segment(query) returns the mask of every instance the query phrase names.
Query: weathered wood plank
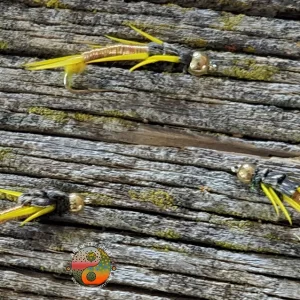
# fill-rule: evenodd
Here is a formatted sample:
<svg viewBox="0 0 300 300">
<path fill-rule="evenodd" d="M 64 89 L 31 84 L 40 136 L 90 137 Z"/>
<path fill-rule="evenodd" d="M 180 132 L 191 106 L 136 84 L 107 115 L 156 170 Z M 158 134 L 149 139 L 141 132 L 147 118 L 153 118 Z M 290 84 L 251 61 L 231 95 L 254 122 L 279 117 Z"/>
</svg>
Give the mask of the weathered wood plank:
<svg viewBox="0 0 300 300">
<path fill-rule="evenodd" d="M 188 8 L 192 9 L 196 7 L 199 8 L 207 8 L 224 11 L 229 11 L 239 13 L 243 13 L 251 15 L 263 16 L 272 17 L 280 17 L 292 19 L 292 18 L 297 19 L 300 15 L 300 10 L 299 1 L 297 0 L 282 1 L 272 0 L 264 1 L 266 0 L 229 0 L 200 0 L 196 1 L 188 0 L 176 0 L 171 2 L 164 0 L 148 0 L 147 2 L 160 4 L 164 4 L 169 7 L 174 7 L 174 9 L 181 9 Z M 89 1 L 89 8 L 97 8 L 97 1 Z M 137 0 L 130 0 L 126 2 L 140 2 Z M 85 10 L 86 6 L 82 5 L 81 4 L 80 8 Z"/>
<path fill-rule="evenodd" d="M 90 150 L 86 149 L 84 142 L 80 144 L 75 140 L 60 138 L 54 138 L 54 144 L 50 145 L 52 138 L 36 137 L 36 142 L 28 140 L 18 141 L 22 135 L 17 134 L 17 141 L 10 132 L 9 144 L 16 146 L 2 149 L 3 154 L 0 166 L 1 172 L 20 173 L 35 177 L 43 177 L 70 181 L 80 185 L 84 184 L 92 187 L 84 190 L 95 204 L 103 204 L 109 207 L 98 209 L 86 209 L 84 213 L 77 217 L 70 217 L 72 221 L 95 226 L 101 226 L 159 236 L 172 232 L 171 236 L 188 241 L 197 242 L 218 246 L 235 241 L 231 246 L 233 248 L 282 254 L 294 256 L 299 256 L 300 250 L 294 229 L 269 224 L 262 225 L 254 221 L 237 222 L 227 216 L 238 216 L 249 219 L 268 220 L 276 220 L 275 215 L 270 209 L 270 205 L 265 197 L 248 191 L 247 188 L 238 183 L 234 175 L 228 174 L 231 165 L 223 164 L 224 171 L 210 170 L 194 166 L 155 161 L 150 149 L 141 158 L 115 153 L 108 154 L 100 148 L 103 143 L 88 142 Z M 279 244 L 269 247 L 270 237 L 275 234 L 277 240 L 284 240 Z M 165 215 L 164 220 L 160 216 L 148 215 L 142 211 L 146 210 Z M 270 166 L 270 161 L 257 159 L 258 164 Z M 120 207 L 137 209 L 137 211 L 121 211 Z M 294 217 L 295 224 L 299 223 L 299 214 Z M 146 221 L 149 227 L 143 229 L 142 224 Z M 286 163 L 286 169 L 278 169 L 285 172 L 289 171 Z M 241 160 L 241 156 L 236 156 L 235 161 Z M 209 191 L 201 191 L 202 187 L 206 187 Z M 292 160 L 290 167 L 294 170 L 294 165 Z M 181 217 L 180 225 L 176 220 Z M 194 229 L 190 231 L 191 223 Z M 29 180 L 23 179 L 24 184 Z M 202 165 L 200 160 L 197 165 Z M 28 135 L 22 137 L 28 139 Z"/>
<path fill-rule="evenodd" d="M 241 50 L 252 53 L 290 57 L 299 57 L 300 53 L 299 40 L 299 22 L 284 20 L 232 15 L 214 11 L 197 9 L 193 10 L 182 10 L 172 7 L 140 3 L 126 4 L 126 14 L 124 14 L 124 5 L 117 1 L 110 1 L 101 5 L 98 12 L 88 11 L 74 11 L 67 9 L 57 10 L 54 15 L 51 9 L 43 8 L 29 8 L 23 5 L 8 6 L 5 2 L 0 6 L 3 12 L 2 19 L 2 33 L 3 39 L 7 44 L 7 50 L 17 52 L 21 45 L 23 53 L 30 51 L 30 55 L 66 55 L 71 50 L 73 54 L 76 48 L 81 50 L 83 45 L 77 43 L 87 41 L 102 44 L 107 42 L 103 34 L 117 34 L 121 37 L 132 38 L 140 37 L 129 28 L 122 26 L 127 22 L 132 22 L 143 29 L 154 33 L 167 42 L 186 44 L 198 47 L 205 47 L 225 50 L 234 47 L 234 51 Z M 51 38 L 51 47 L 46 41 Z"/>
<path fill-rule="evenodd" d="M 210 1 L 204 0 L 193 1 L 189 0 L 176 0 L 171 2 L 164 0 L 149 0 L 142 3 L 145 10 L 149 9 L 150 11 L 154 6 L 150 3 L 163 4 L 162 8 L 168 11 L 173 11 L 178 12 L 191 10 L 195 8 L 206 8 L 224 11 L 230 11 L 240 13 L 242 12 L 246 14 L 273 17 L 283 17 L 291 19 L 299 17 L 299 1 L 297 0 L 282 1 L 272 0 L 264 0 L 260 1 L 256 0 L 214 0 Z M 65 2 L 57 1 L 53 2 L 47 1 L 38 1 L 24 0 L 18 2 L 23 2 L 30 6 L 44 6 L 63 9 L 70 8 L 75 10 L 92 11 L 111 11 L 110 7 L 96 0 L 91 0 L 87 3 L 83 3 L 78 0 L 73 0 Z M 112 1 L 115 11 L 122 12 L 124 11 L 123 2 L 117 1 Z M 142 2 L 138 0 L 127 0 L 126 3 L 128 3 L 126 8 L 127 12 L 132 12 L 131 5 Z"/>
<path fill-rule="evenodd" d="M 74 285 L 74 283 L 69 280 L 58 280 L 50 275 L 31 272 L 25 272 L 7 271 L 3 271 L 0 276 L 1 280 L 0 286 L 7 288 L 5 289 L 25 290 L 30 293 L 48 296 L 47 299 L 51 298 L 74 299 L 90 299 L 90 297 L 96 297 L 99 299 L 137 299 L 148 300 L 152 299 L 159 300 L 170 300 L 175 298 L 165 297 L 157 297 L 151 294 L 148 296 L 137 293 L 117 291 L 111 291 L 106 289 L 84 288 Z M 34 284 L 32 284 L 32 280 L 34 277 Z M 18 281 L 14 280 L 18 277 Z"/>
<path fill-rule="evenodd" d="M 267 197 L 240 184 L 230 168 L 241 162 L 250 162 L 277 170 L 300 180 L 299 117 L 300 29 L 298 2 L 258 1 L 197 1 L 190 10 L 190 1 L 174 1 L 183 6 L 155 4 L 165 1 L 87 1 L 71 0 L 67 2 L 51 1 L 2 1 L 0 21 L 0 175 L 1 187 L 23 191 L 34 188 L 52 187 L 69 192 L 82 192 L 86 197 L 86 209 L 78 215 L 50 216 L 21 228 L 15 222 L 0 225 L 0 299 L 91 299 L 200 299 L 225 300 L 232 299 L 267 300 L 300 299 L 300 215 L 292 211 L 293 226 L 288 226 L 282 214 L 278 219 Z M 30 72 L 22 69 L 23 64 L 37 59 L 77 53 L 88 49 L 87 42 L 106 44 L 105 34 L 142 41 L 141 37 L 126 26 L 128 22 L 168 42 L 196 49 L 205 47 L 217 70 L 199 79 L 182 73 L 182 67 L 157 64 L 131 73 L 127 70 L 131 64 L 109 64 L 89 66 L 85 73 L 75 78 L 75 86 L 110 88 L 121 92 L 97 93 L 75 96 L 63 88 L 61 70 Z M 100 289 L 83 288 L 71 282 L 66 267 L 71 259 L 70 253 L 81 244 L 92 242 L 108 248 L 117 267 L 108 286 Z M 220 12 L 219 9 L 246 14 L 285 17 L 293 20 L 257 17 Z M 15 205 L 9 201 L 0 200 L 0 209 Z"/>
<path fill-rule="evenodd" d="M 1 110 L 1 129 L 15 130 L 17 125 L 20 130 L 26 130 L 30 129 L 36 131 L 81 136 L 86 132 L 86 138 L 95 139 L 102 129 L 110 128 L 116 132 L 129 131 L 145 132 L 150 131 L 154 126 L 132 122 L 122 122 L 118 120 L 101 118 L 97 118 L 98 114 L 105 113 L 113 115 L 115 113 L 127 116 L 134 115 L 134 107 L 136 113 L 135 117 L 147 123 L 162 124 L 178 127 L 184 126 L 192 130 L 202 130 L 218 132 L 231 135 L 239 135 L 256 138 L 267 139 L 275 139 L 279 141 L 298 142 L 300 138 L 299 123 L 299 112 L 291 110 L 287 111 L 273 106 L 255 105 L 223 101 L 219 104 L 188 101 L 180 101 L 156 95 L 148 97 L 146 106 L 142 106 L 146 99 L 146 93 L 137 98 L 137 95 L 126 95 L 122 102 L 118 93 L 110 94 L 109 106 L 103 97 L 98 103 L 93 96 L 88 96 L 72 101 L 72 111 L 67 101 L 71 98 L 56 97 L 56 101 L 51 97 L 27 96 L 23 95 L 21 104 L 16 104 L 10 99 L 9 104 L 14 109 L 4 106 Z M 42 110 L 43 106 L 54 108 L 58 111 Z M 124 140 L 121 133 L 119 139 L 124 141 L 129 138 L 127 133 Z M 113 102 L 115 106 L 116 111 L 111 111 Z M 79 115 L 75 113 L 85 113 L 88 115 Z M 175 107 L 171 111 L 166 107 Z M 15 97 L 10 92 L 9 98 Z M 127 111 L 132 103 L 132 110 Z M 183 94 L 183 89 L 177 93 Z M 90 131 L 85 131 L 88 126 Z M 92 80 L 97 78 L 91 76 Z M 162 103 L 167 104 L 165 108 Z M 16 98 L 20 97 L 16 93 Z M 3 101 L 7 99 L 5 95 Z M 92 114 L 96 114 L 93 118 Z"/>
<path fill-rule="evenodd" d="M 282 296 L 297 299 L 300 285 L 293 281 L 293 273 L 298 280 L 298 264 L 294 265 L 292 260 L 256 255 L 231 254 L 232 258 L 228 260 L 230 256 L 226 251 L 217 251 L 213 249 L 200 247 L 191 247 L 178 243 L 166 243 L 162 249 L 155 249 L 156 240 L 118 235 L 89 230 L 89 234 L 84 230 L 76 230 L 75 236 L 72 227 L 53 227 L 49 230 L 46 225 L 42 225 L 41 235 L 34 227 L 29 229 L 34 237 L 29 249 L 42 247 L 34 243 L 36 239 L 43 243 L 45 238 L 48 251 L 58 247 L 64 251 L 73 251 L 67 236 L 72 236 L 72 243 L 88 241 L 92 239 L 105 245 L 110 248 L 113 258 L 118 261 L 117 270 L 112 278 L 110 283 L 132 285 L 151 290 L 153 286 L 161 291 L 175 292 L 187 296 L 195 296 L 213 299 L 223 299 L 227 297 L 236 297 L 244 299 L 254 299 L 252 294 L 260 295 L 262 299 L 266 299 L 270 296 Z M 5 255 L 1 256 L 1 264 L 6 265 L 8 257 L 10 264 L 20 268 L 28 266 L 34 270 L 37 265 L 41 269 L 51 273 L 66 274 L 65 268 L 70 255 L 62 252 L 55 253 L 51 252 L 42 253 L 37 257 L 33 250 L 25 250 L 21 260 L 18 249 L 19 239 L 6 238 L 1 246 Z M 10 235 L 14 232 L 20 239 L 22 233 L 17 233 L 14 226 L 5 225 L 5 233 Z M 283 275 L 280 268 L 284 268 L 284 272 L 289 271 L 288 278 L 283 282 L 275 277 Z M 265 275 L 261 274 L 262 269 L 257 273 L 254 266 L 263 263 Z M 247 283 L 248 288 L 242 288 L 234 283 L 243 284 Z M 184 282 L 189 282 L 189 288 L 185 289 Z M 270 273 L 269 267 L 273 276 L 269 277 L 266 274 Z M 51 267 L 51 261 L 56 261 L 55 265 Z M 147 273 L 147 280 L 142 279 Z M 273 264 L 277 265 L 273 271 Z M 288 264 L 289 270 L 284 267 Z M 250 265 L 245 264 L 249 260 Z M 213 290 L 207 288 L 213 286 Z M 225 261 L 221 260 L 224 255 Z M 192 258 L 189 254 L 193 253 Z M 142 263 L 143 268 L 139 267 Z M 45 249 L 45 245 L 41 248 Z"/>
</svg>

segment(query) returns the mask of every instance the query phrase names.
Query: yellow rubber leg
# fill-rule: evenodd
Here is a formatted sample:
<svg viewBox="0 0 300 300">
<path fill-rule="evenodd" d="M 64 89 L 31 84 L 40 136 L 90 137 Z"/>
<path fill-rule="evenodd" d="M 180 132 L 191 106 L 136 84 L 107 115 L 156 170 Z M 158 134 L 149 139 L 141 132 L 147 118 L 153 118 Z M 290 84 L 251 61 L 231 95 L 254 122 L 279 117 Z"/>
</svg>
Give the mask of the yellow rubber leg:
<svg viewBox="0 0 300 300">
<path fill-rule="evenodd" d="M 104 36 L 107 37 L 109 39 L 122 44 L 133 45 L 139 45 L 143 46 L 147 44 L 147 43 L 138 42 L 129 40 L 123 39 L 118 38 L 107 35 Z"/>
<path fill-rule="evenodd" d="M 299 205 L 296 201 L 289 197 L 285 195 L 283 195 L 283 200 L 285 201 L 297 211 L 300 212 L 300 203 Z"/>
<path fill-rule="evenodd" d="M 0 193 L 2 193 L 10 195 L 17 197 L 21 196 L 22 194 L 22 192 L 12 191 L 13 190 L 0 189 Z"/>
<path fill-rule="evenodd" d="M 74 65 L 82 63 L 84 63 L 83 58 L 81 55 L 72 55 L 74 56 L 69 56 L 57 58 L 41 61 L 29 63 L 25 64 L 24 67 L 29 70 L 39 70 L 55 68 L 68 66 L 69 65 Z"/>
<path fill-rule="evenodd" d="M 276 202 L 273 198 L 271 194 L 269 192 L 268 188 L 263 184 L 261 184 L 261 187 L 264 192 L 268 198 L 271 202 L 275 210 L 277 215 L 279 216 L 279 212 Z"/>
<path fill-rule="evenodd" d="M 130 24 L 128 24 L 132 29 L 143 36 L 147 39 L 148 39 L 153 42 L 159 44 L 163 44 L 163 41 L 157 38 L 156 38 L 149 34 L 141 30 Z"/>
<path fill-rule="evenodd" d="M 40 207 L 24 206 L 19 206 L 0 212 L 0 222 L 2 222 L 18 218 L 27 216 L 33 214 L 37 212 L 42 209 Z"/>
<path fill-rule="evenodd" d="M 55 205 L 52 205 L 48 206 L 44 208 L 39 207 L 40 209 L 39 211 L 33 214 L 21 223 L 20 226 L 22 226 L 34 219 L 51 212 L 55 209 Z"/>
<path fill-rule="evenodd" d="M 274 206 L 273 202 L 274 202 L 280 207 L 284 214 L 287 219 L 292 226 L 292 221 L 290 216 L 288 212 L 282 203 L 275 191 L 271 187 L 267 188 L 263 183 L 261 185 L 263 190 Z M 271 200 L 272 199 L 274 200 Z"/>
<path fill-rule="evenodd" d="M 148 53 L 146 52 L 144 53 L 138 53 L 134 54 L 122 55 L 107 57 L 94 60 L 88 62 L 88 64 L 93 63 L 105 62 L 114 61 L 118 61 L 135 60 L 143 60 L 149 57 Z"/>
<path fill-rule="evenodd" d="M 148 64 L 155 63 L 161 61 L 171 62 L 174 63 L 178 63 L 180 62 L 180 58 L 178 56 L 164 55 L 154 55 L 156 56 L 152 56 L 137 64 L 130 69 L 130 71 L 133 71 L 140 67 Z"/>
</svg>

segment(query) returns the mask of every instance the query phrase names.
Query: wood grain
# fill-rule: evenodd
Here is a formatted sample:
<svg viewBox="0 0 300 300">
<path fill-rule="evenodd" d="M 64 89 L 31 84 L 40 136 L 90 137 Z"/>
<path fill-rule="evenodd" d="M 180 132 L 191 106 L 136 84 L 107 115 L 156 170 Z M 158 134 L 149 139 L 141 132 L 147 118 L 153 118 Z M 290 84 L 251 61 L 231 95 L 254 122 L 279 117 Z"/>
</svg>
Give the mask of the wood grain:
<svg viewBox="0 0 300 300">
<path fill-rule="evenodd" d="M 86 197 L 86 208 L 78 215 L 50 216 L 23 227 L 16 221 L 0 224 L 0 299 L 137 299 L 147 300 L 196 299 L 227 300 L 232 299 L 267 300 L 300 299 L 300 214 L 288 208 L 293 218 L 293 226 L 289 226 L 283 215 L 277 217 L 271 204 L 263 194 L 252 190 L 238 181 L 230 168 L 242 162 L 250 162 L 285 173 L 300 182 L 300 113 L 300 44 L 299 1 L 188 1 L 173 1 L 171 5 L 163 1 L 40 1 L 1 1 L 0 6 L 0 187 L 24 192 L 29 189 L 51 187 L 68 192 L 79 192 Z M 182 65 L 154 64 L 130 73 L 131 62 L 90 65 L 83 74 L 75 76 L 74 86 L 111 89 L 116 91 L 75 95 L 63 88 L 63 70 L 27 71 L 21 67 L 26 62 L 78 53 L 90 49 L 88 43 L 107 44 L 106 34 L 132 40 L 146 41 L 125 24 L 133 24 L 168 43 L 179 44 L 190 49 L 204 49 L 217 68 L 207 76 L 197 78 L 183 72 Z M 75 284 L 66 268 L 71 264 L 71 251 L 90 241 L 108 249 L 117 269 L 106 286 L 101 288 L 85 288 Z M 0 210 L 16 205 L 1 195 Z"/>
</svg>

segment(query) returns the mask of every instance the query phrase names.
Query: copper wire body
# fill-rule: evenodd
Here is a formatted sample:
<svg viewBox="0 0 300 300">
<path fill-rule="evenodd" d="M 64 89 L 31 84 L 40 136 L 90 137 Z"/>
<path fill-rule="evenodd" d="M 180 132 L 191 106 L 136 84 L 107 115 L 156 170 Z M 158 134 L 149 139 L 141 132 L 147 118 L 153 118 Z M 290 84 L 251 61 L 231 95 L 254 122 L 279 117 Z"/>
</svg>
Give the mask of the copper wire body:
<svg viewBox="0 0 300 300">
<path fill-rule="evenodd" d="M 111 45 L 113 46 L 108 46 L 103 48 L 95 49 L 82 53 L 82 57 L 83 57 L 85 63 L 87 63 L 90 61 L 102 58 L 116 56 L 121 55 L 125 55 L 141 53 L 146 53 L 150 52 L 148 46 L 125 45 L 124 45 Z"/>
<path fill-rule="evenodd" d="M 294 191 L 296 192 L 292 195 L 292 199 L 293 199 L 298 203 L 300 204 L 300 192 L 298 191 Z"/>
</svg>

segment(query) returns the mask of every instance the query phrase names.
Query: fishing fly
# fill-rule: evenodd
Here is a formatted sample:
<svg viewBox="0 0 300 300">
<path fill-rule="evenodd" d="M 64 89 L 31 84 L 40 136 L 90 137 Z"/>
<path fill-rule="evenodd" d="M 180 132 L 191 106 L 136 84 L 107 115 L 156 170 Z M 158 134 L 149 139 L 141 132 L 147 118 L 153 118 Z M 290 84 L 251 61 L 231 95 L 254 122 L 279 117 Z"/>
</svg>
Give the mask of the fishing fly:
<svg viewBox="0 0 300 300">
<path fill-rule="evenodd" d="M 84 200 L 79 194 L 75 193 L 67 194 L 61 191 L 56 190 L 52 189 L 36 190 L 32 190 L 25 193 L 2 189 L 0 189 L 0 193 L 18 198 L 17 203 L 19 204 L 14 207 L 0 212 L 0 223 L 15 219 L 26 219 L 19 225 L 22 226 L 36 218 L 40 217 L 47 214 L 52 214 L 61 215 L 67 212 L 75 213 L 81 211 L 84 207 Z"/>
<path fill-rule="evenodd" d="M 28 70 L 40 70 L 64 67 L 64 86 L 71 92 L 77 93 L 98 91 L 102 92 L 111 90 L 95 89 L 78 90 L 72 88 L 72 78 L 73 74 L 79 74 L 84 71 L 88 64 L 115 61 L 127 61 L 134 60 L 141 61 L 131 68 L 130 71 L 133 71 L 145 65 L 162 61 L 167 62 L 183 64 L 189 73 L 196 76 L 200 76 L 207 73 L 212 69 L 216 67 L 210 63 L 209 57 L 201 51 L 192 51 L 183 47 L 173 45 L 166 43 L 159 39 L 131 25 L 128 25 L 134 30 L 152 42 L 144 43 L 117 38 L 106 35 L 106 37 L 119 44 L 101 47 L 79 54 L 29 63 L 23 66 Z"/>
<path fill-rule="evenodd" d="M 300 213 L 300 184 L 288 178 L 286 174 L 281 173 L 271 170 L 267 168 L 260 168 L 252 164 L 243 164 L 232 168 L 232 171 L 237 174 L 238 179 L 243 183 L 250 184 L 253 188 L 258 190 L 261 189 L 271 202 L 274 207 L 276 214 L 279 215 L 279 211 L 278 207 L 282 210 L 285 216 L 292 226 L 292 221 L 289 213 L 285 207 L 282 201 L 286 202 L 293 208 Z"/>
</svg>

